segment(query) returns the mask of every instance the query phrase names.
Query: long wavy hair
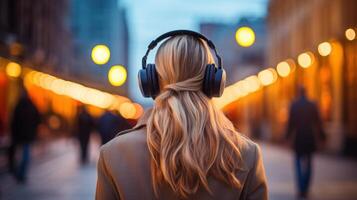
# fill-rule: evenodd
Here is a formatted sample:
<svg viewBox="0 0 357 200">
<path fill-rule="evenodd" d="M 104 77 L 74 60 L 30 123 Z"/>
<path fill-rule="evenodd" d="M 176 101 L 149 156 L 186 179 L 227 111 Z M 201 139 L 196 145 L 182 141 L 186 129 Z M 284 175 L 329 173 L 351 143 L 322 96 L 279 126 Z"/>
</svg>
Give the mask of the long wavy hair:
<svg viewBox="0 0 357 200">
<path fill-rule="evenodd" d="M 198 188 L 202 185 L 210 194 L 211 192 L 208 182 L 208 176 L 212 176 L 236 188 L 241 188 L 240 182 L 236 177 L 236 171 L 239 167 L 241 160 L 237 134 L 231 122 L 225 117 L 223 113 L 214 106 L 209 98 L 201 91 L 206 65 L 215 62 L 206 43 L 200 39 L 191 36 L 183 35 L 173 37 L 163 42 L 159 48 L 155 59 L 157 71 L 159 75 L 160 89 L 161 93 L 156 97 L 153 108 L 147 123 L 147 142 L 151 157 L 151 170 L 154 192 L 158 196 L 161 183 L 167 183 L 178 196 L 185 198 L 197 192 Z"/>
</svg>

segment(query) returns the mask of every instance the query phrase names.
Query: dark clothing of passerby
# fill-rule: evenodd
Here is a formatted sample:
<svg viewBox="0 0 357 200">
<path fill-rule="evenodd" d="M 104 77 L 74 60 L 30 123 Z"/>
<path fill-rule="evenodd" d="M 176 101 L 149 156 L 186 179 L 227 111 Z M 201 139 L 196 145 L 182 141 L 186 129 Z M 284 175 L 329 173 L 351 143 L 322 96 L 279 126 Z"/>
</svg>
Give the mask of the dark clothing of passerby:
<svg viewBox="0 0 357 200">
<path fill-rule="evenodd" d="M 323 131 L 321 122 L 317 106 L 312 102 L 308 100 L 304 95 L 298 99 L 291 105 L 289 118 L 288 127 L 287 137 L 293 139 L 294 150 L 298 154 L 311 154 L 316 150 L 317 144 L 321 139 L 325 140 L 325 136 Z"/>
<path fill-rule="evenodd" d="M 4 131 L 5 127 L 4 129 L 5 126 L 3 121 L 0 115 L 0 136 L 1 138 L 4 134 Z"/>
<path fill-rule="evenodd" d="M 107 111 L 99 118 L 98 123 L 98 131 L 100 134 L 102 142 L 103 145 L 115 137 L 116 134 L 122 131 L 130 128 L 130 126 L 126 120 L 120 116 L 112 112 L 108 111 Z"/>
<path fill-rule="evenodd" d="M 80 146 L 80 155 L 81 163 L 84 164 L 88 161 L 88 147 L 90 136 L 90 134 L 93 128 L 94 124 L 94 120 L 85 108 L 80 108 L 79 111 L 77 118 L 77 134 Z"/>
<path fill-rule="evenodd" d="M 8 158 L 9 170 L 16 175 L 16 178 L 21 182 L 25 181 L 29 162 L 30 160 L 30 145 L 35 139 L 37 131 L 38 126 L 40 123 L 40 114 L 35 106 L 25 93 L 19 100 L 14 110 L 11 122 L 11 142 L 10 147 L 8 153 Z M 16 153 L 16 149 L 21 146 L 22 148 L 22 159 L 19 166 L 16 166 L 15 157 Z"/>
<path fill-rule="evenodd" d="M 301 196 L 306 196 L 309 188 L 310 184 L 312 169 L 312 154 L 310 154 L 300 155 L 296 154 L 295 161 L 296 175 L 299 192 Z"/>
<path fill-rule="evenodd" d="M 317 106 L 312 102 L 307 99 L 305 95 L 301 95 L 297 100 L 292 103 L 290 110 L 287 134 L 287 138 L 292 140 L 296 158 L 295 163 L 296 167 L 296 171 L 297 183 L 299 190 L 299 195 L 305 197 L 307 194 L 312 174 L 312 154 L 316 151 L 319 141 L 325 140 L 325 135 L 323 131 L 321 122 Z"/>
</svg>

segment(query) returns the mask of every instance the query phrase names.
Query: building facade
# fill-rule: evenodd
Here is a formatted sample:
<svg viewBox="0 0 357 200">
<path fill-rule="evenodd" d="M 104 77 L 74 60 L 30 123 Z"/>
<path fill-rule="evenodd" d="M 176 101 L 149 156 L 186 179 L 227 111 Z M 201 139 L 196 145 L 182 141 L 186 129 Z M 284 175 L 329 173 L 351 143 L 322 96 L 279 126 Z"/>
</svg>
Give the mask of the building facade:
<svg viewBox="0 0 357 200">
<path fill-rule="evenodd" d="M 3 57 L 26 63 L 40 70 L 45 70 L 54 73 L 67 72 L 72 64 L 72 46 L 70 29 L 67 24 L 68 8 L 68 1 L 58 1 L 54 2 L 46 0 L 36 0 L 32 1 L 20 0 L 4 0 L 0 2 L 0 53 Z"/>
<path fill-rule="evenodd" d="M 330 151 L 357 155 L 357 116 L 356 112 L 357 92 L 357 61 L 356 53 L 357 47 L 356 40 L 347 35 L 348 30 L 355 33 L 357 25 L 357 2 L 352 0 L 271 0 L 268 9 L 268 30 L 267 61 L 269 66 L 275 66 L 280 62 L 288 59 L 295 63 L 295 69 L 287 78 L 283 78 L 264 90 L 265 100 L 264 99 L 265 115 L 271 125 L 272 137 L 276 139 L 281 138 L 284 133 L 284 124 L 286 123 L 288 107 L 296 94 L 296 88 L 301 84 L 307 89 L 308 97 L 316 102 L 320 109 L 323 122 L 328 138 L 327 146 Z M 312 58 L 312 65 L 306 69 L 298 65 L 298 56 L 307 51 Z M 319 46 L 322 42 L 327 42 L 331 48 L 328 56 L 320 52 L 323 46 Z"/>
<path fill-rule="evenodd" d="M 31 97 L 44 116 L 55 115 L 60 118 L 64 118 L 69 123 L 73 123 L 79 101 L 86 104 L 97 114 L 109 107 L 100 105 L 108 104 L 107 100 L 113 103 L 117 103 L 116 107 L 130 100 L 122 95 L 127 95 L 126 84 L 118 88 L 110 85 L 108 79 L 108 72 L 111 66 L 119 64 L 126 67 L 128 62 L 128 35 L 125 10 L 118 6 L 118 2 L 114 0 L 108 1 L 93 0 L 89 1 L 79 0 L 63 0 L 59 1 L 41 0 L 1 0 L 0 5 L 0 148 L 3 134 L 9 131 L 8 126 L 13 108 L 17 101 L 21 85 L 27 81 L 32 83 L 31 87 L 27 87 Z M 105 44 L 111 49 L 111 58 L 105 66 L 96 66 L 91 59 L 91 51 L 95 44 Z M 78 90 L 71 96 L 78 96 L 81 92 L 80 98 L 71 98 L 69 84 L 79 87 L 82 91 Z M 9 63 L 16 63 L 14 67 L 9 67 L 9 69 L 21 72 L 14 77 L 8 74 L 8 69 Z M 95 96 L 102 93 L 103 97 Z M 135 104 L 137 108 L 141 106 Z"/>
<path fill-rule="evenodd" d="M 91 80 L 90 84 L 96 87 L 102 88 L 121 95 L 127 95 L 127 83 L 119 87 L 114 87 L 109 84 L 107 74 L 111 66 L 118 65 L 128 66 L 128 60 L 129 36 L 125 8 L 120 7 L 117 0 L 108 0 L 104 1 L 96 0 L 73 0 L 71 3 L 71 7 L 70 11 L 71 15 L 71 28 L 73 35 L 74 44 L 75 48 L 76 66 L 73 70 L 77 77 L 83 76 Z M 101 66 L 94 64 L 90 57 L 92 48 L 98 44 L 105 44 L 110 50 L 111 56 L 109 62 Z"/>
</svg>

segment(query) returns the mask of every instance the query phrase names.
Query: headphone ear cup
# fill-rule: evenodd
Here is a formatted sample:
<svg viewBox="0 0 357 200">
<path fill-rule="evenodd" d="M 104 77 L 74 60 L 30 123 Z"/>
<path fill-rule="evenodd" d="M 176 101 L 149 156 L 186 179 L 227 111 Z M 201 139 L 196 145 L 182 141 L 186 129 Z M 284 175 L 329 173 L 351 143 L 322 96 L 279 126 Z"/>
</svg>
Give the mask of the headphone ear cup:
<svg viewBox="0 0 357 200">
<path fill-rule="evenodd" d="M 141 92 L 144 97 L 150 97 L 150 93 L 148 85 L 149 85 L 149 83 L 147 75 L 147 68 L 139 70 L 138 75 L 138 84 Z"/>
<path fill-rule="evenodd" d="M 226 73 L 224 69 L 222 68 L 216 68 L 215 75 L 214 75 L 215 77 L 213 83 L 214 84 L 212 89 L 213 89 L 212 97 L 220 97 L 223 93 L 225 87 L 226 79 Z"/>
<path fill-rule="evenodd" d="M 203 84 L 203 91 L 208 98 L 212 97 L 212 85 L 214 77 L 214 72 L 215 68 L 214 65 L 210 64 L 209 63 L 206 67 L 204 79 Z"/>
<path fill-rule="evenodd" d="M 155 64 L 149 64 L 150 72 L 151 86 L 150 90 L 151 88 L 151 97 L 154 98 L 158 95 L 160 90 L 158 78 L 158 74 L 157 73 Z"/>
<path fill-rule="evenodd" d="M 209 90 L 208 92 L 209 84 L 208 86 L 209 78 L 208 79 L 210 71 L 209 68 L 209 66 L 207 65 L 205 69 L 204 80 L 203 78 L 202 92 L 207 96 L 209 96 Z"/>
</svg>

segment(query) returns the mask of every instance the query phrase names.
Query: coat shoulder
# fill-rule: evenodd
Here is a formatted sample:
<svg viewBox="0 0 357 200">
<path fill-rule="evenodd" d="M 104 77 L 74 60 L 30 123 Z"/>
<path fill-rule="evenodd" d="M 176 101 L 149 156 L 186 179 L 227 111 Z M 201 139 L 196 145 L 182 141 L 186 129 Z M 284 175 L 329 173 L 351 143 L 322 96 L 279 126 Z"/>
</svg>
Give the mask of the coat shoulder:
<svg viewBox="0 0 357 200">
<path fill-rule="evenodd" d="M 254 142 L 246 136 L 241 134 L 239 134 L 238 147 L 240 151 L 242 159 L 246 166 L 246 167 L 251 168 L 254 166 L 257 158 L 257 155 L 260 150 L 259 146 L 258 144 Z"/>
<path fill-rule="evenodd" d="M 101 147 L 101 151 L 105 154 L 111 154 L 113 153 L 118 154 L 127 153 L 129 150 L 131 155 L 132 154 L 141 149 L 142 150 L 146 149 L 146 131 L 145 127 L 140 129 L 133 130 L 129 130 L 119 133 L 117 136 Z"/>
</svg>

